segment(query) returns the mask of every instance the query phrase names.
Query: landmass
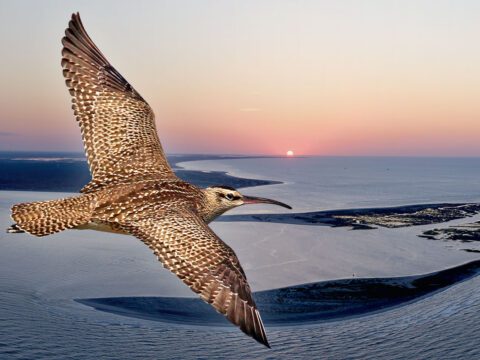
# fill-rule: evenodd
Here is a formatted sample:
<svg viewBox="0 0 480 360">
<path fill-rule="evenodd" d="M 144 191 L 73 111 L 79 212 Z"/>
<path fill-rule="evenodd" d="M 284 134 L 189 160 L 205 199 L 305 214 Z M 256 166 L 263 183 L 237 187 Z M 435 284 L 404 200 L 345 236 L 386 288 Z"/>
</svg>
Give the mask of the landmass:
<svg viewBox="0 0 480 360">
<path fill-rule="evenodd" d="M 418 236 L 432 240 L 454 241 L 458 241 L 464 243 L 469 243 L 473 242 L 480 241 L 480 222 L 472 222 L 474 223 L 469 223 L 451 226 L 447 228 L 435 229 L 429 230 L 424 232 Z M 465 249 L 465 251 L 474 252 L 480 252 L 479 250 Z"/>
<path fill-rule="evenodd" d="M 299 213 L 241 215 L 225 215 L 218 221 L 246 221 L 328 226 L 337 227 L 348 226 L 355 230 L 369 230 L 378 227 L 394 228 L 441 223 L 457 219 L 470 217 L 480 212 L 480 203 L 464 203 L 454 204 L 442 203 L 438 204 L 409 205 L 392 207 L 318 211 Z M 0 164 L 3 170 L 0 174 L 0 190 L 54 191 L 59 192 L 77 192 L 90 181 L 90 175 L 84 154 L 80 153 L 58 153 L 0 152 Z M 255 158 L 251 156 L 235 156 L 182 154 L 167 156 L 176 174 L 182 179 L 201 187 L 220 184 L 240 188 L 276 184 L 281 184 L 281 181 L 242 178 L 220 171 L 209 172 L 183 169 L 179 164 L 186 161 Z M 433 240 L 471 242 L 480 240 L 479 223 L 472 223 L 447 228 L 427 230 L 418 236 Z M 467 251 L 478 252 L 474 249 L 463 249 Z"/>
<path fill-rule="evenodd" d="M 343 226 L 349 226 L 355 229 L 373 229 L 377 226 L 391 228 L 395 228 L 440 223 L 472 216 L 480 212 L 480 203 L 468 203 L 452 204 L 443 203 L 439 204 L 410 205 L 382 208 L 370 208 L 320 211 L 299 213 L 226 215 L 220 218 L 218 221 L 255 221 L 307 225 L 318 225 L 338 227 Z"/>
<path fill-rule="evenodd" d="M 17 153 L 5 153 L 0 153 L 0 166 L 2 170 L 0 174 L 0 190 L 43 191 L 66 192 L 77 192 L 91 180 L 89 169 L 84 155 L 79 153 L 43 153 L 45 154 L 23 152 Z M 168 159 L 177 176 L 186 181 L 201 187 L 212 185 L 227 185 L 236 188 L 276 184 L 280 184 L 280 181 L 241 178 L 229 175 L 225 172 L 218 171 L 206 172 L 183 169 L 178 163 L 187 161 L 225 159 L 240 159 L 246 157 L 238 156 L 206 155 L 170 155 Z"/>
<path fill-rule="evenodd" d="M 476 276 L 480 273 L 480 259 L 455 267 L 424 275 L 387 278 L 356 278 L 325 281 L 257 292 L 254 294 L 257 305 L 261 310 L 264 323 L 270 326 L 284 326 L 301 325 L 329 320 L 337 320 L 387 309 L 446 288 L 454 284 Z M 164 297 L 113 297 L 107 298 L 78 299 L 75 301 L 99 310 L 125 316 L 172 323 L 202 326 L 228 326 L 229 324 L 222 315 L 212 311 L 208 304 L 196 298 Z"/>
</svg>

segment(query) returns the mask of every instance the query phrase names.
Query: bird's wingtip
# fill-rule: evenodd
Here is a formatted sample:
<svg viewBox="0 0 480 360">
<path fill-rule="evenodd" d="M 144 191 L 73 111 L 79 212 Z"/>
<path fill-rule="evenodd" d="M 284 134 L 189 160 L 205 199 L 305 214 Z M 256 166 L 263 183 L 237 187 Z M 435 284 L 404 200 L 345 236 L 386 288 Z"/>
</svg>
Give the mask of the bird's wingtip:
<svg viewBox="0 0 480 360">
<path fill-rule="evenodd" d="M 73 14 L 72 12 L 71 18 L 71 22 L 76 23 L 81 23 L 81 19 L 80 14 L 79 12 L 74 12 Z"/>
<path fill-rule="evenodd" d="M 271 345 L 270 345 L 268 340 L 266 337 L 265 333 L 264 333 L 259 336 L 256 336 L 259 334 L 246 334 L 250 336 L 260 344 L 270 349 L 271 349 Z"/>
</svg>

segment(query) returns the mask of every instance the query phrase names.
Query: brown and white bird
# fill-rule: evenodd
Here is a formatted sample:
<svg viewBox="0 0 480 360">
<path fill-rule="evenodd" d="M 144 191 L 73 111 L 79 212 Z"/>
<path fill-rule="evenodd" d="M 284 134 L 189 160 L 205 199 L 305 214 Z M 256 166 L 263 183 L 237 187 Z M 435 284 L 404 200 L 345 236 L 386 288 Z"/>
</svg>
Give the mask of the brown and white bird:
<svg viewBox="0 0 480 360">
<path fill-rule="evenodd" d="M 168 164 L 156 131 L 153 111 L 140 95 L 107 60 L 88 35 L 78 13 L 73 15 L 63 39 L 62 62 L 63 72 L 72 99 L 74 114 L 81 128 L 85 151 L 92 178 L 78 196 L 56 200 L 17 204 L 12 207 L 12 217 L 15 222 L 8 232 L 26 232 L 40 237 L 69 229 L 90 229 L 128 234 L 137 237 L 149 247 L 163 264 L 205 301 L 210 304 L 244 332 L 264 345 L 269 346 L 260 315 L 255 303 L 245 274 L 234 251 L 213 232 L 207 224 L 226 211 L 244 204 L 264 203 L 290 207 L 278 201 L 262 198 L 246 196 L 227 186 L 214 186 L 202 189 L 179 179 Z"/>
</svg>

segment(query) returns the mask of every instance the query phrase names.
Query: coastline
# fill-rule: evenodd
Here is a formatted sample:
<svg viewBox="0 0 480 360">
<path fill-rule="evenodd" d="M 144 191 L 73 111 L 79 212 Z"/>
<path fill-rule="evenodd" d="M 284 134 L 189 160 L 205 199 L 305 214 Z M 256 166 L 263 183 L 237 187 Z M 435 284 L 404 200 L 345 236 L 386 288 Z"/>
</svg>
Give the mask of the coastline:
<svg viewBox="0 0 480 360">
<path fill-rule="evenodd" d="M 269 288 L 267 284 L 278 287 L 321 280 L 348 278 L 349 274 L 356 273 L 360 277 L 408 275 L 429 272 L 457 265 L 464 262 L 477 259 L 480 249 L 469 244 L 468 248 L 446 246 L 441 242 L 421 241 L 418 236 L 433 229 L 428 225 L 437 224 L 440 230 L 453 225 L 461 225 L 464 218 L 476 214 L 479 204 L 471 204 L 473 208 L 472 212 L 449 211 L 448 217 L 440 216 L 417 219 L 415 212 L 441 208 L 450 205 L 458 208 L 465 204 L 445 204 L 419 204 L 384 207 L 353 208 L 302 212 L 278 212 L 277 208 L 268 207 L 243 207 L 219 218 L 210 225 L 229 244 L 234 247 L 241 258 L 246 270 L 255 274 L 250 279 L 253 286 L 259 289 Z M 263 159 L 259 157 L 247 157 L 196 155 L 174 155 L 171 160 L 177 172 L 185 167 L 187 172 L 201 174 L 202 180 L 211 184 L 216 182 L 218 172 L 222 178 L 227 177 L 251 186 L 264 185 L 263 181 L 268 181 L 272 185 L 258 189 L 259 195 L 276 198 L 273 192 L 285 188 L 286 183 L 266 180 L 264 175 L 249 174 L 254 178 L 239 178 L 248 174 L 225 168 L 223 160 Z M 400 226 L 384 226 L 381 219 L 399 215 L 409 214 L 410 218 Z M 323 263 L 300 277 L 297 268 L 315 259 Z M 28 192 L 20 196 L 42 201 L 59 195 L 50 196 L 46 193 Z M 213 158 L 219 161 L 215 171 L 199 170 L 191 170 L 191 168 L 203 168 L 206 158 L 208 164 L 214 163 Z M 387 263 L 376 256 L 386 256 L 401 259 L 394 263 Z M 252 239 L 246 243 L 244 239 L 249 237 L 248 228 L 253 228 L 258 240 Z M 349 229 L 368 230 L 369 235 L 355 235 Z M 252 245 L 262 258 L 259 263 L 251 249 Z M 281 279 L 275 270 L 288 272 L 288 276 Z M 411 251 L 417 252 L 415 257 L 405 257 Z M 251 187 L 247 193 L 255 193 L 255 187 Z M 292 252 L 292 246 L 301 246 Z M 338 263 L 332 262 L 335 258 L 340 259 Z M 421 261 L 415 260 L 417 256 L 422 257 Z M 70 196 L 68 192 L 60 196 Z M 277 241 L 275 233 L 280 237 Z M 63 233 L 59 236 L 69 236 Z M 294 242 L 287 240 L 295 238 Z"/>
<path fill-rule="evenodd" d="M 440 229 L 464 224 L 465 218 L 459 218 L 433 226 L 427 224 L 391 228 L 379 226 L 368 231 L 352 231 L 350 226 L 318 226 L 306 224 L 271 223 L 262 221 L 215 221 L 210 226 L 238 255 L 266 323 L 272 350 L 259 349 L 207 305 L 194 298 L 194 294 L 173 275 L 161 266 L 147 247 L 133 237 L 89 231 L 67 231 L 41 239 L 24 234 L 1 234 L 0 284 L 3 294 L 0 304 L 0 318 L 5 324 L 0 334 L 8 345 L 0 352 L 15 351 L 31 358 L 36 356 L 25 353 L 25 347 L 68 357 L 72 349 L 95 349 L 95 354 L 111 355 L 112 346 L 127 358 L 130 350 L 155 357 L 159 348 L 166 349 L 177 358 L 186 358 L 185 349 L 195 349 L 195 359 L 199 353 L 208 358 L 217 351 L 223 359 L 226 349 L 262 358 L 288 353 L 294 356 L 301 347 L 310 359 L 321 353 L 356 355 L 361 348 L 368 355 L 372 354 L 372 343 L 377 344 L 380 335 L 384 347 L 394 353 L 408 351 L 394 346 L 429 334 L 427 339 L 440 339 L 452 350 L 459 340 L 468 345 L 478 333 L 478 320 L 471 314 L 478 314 L 479 276 L 463 267 L 478 263 L 479 253 L 461 251 L 462 243 L 435 241 L 418 238 L 418 234 L 433 228 Z M 69 194 L 26 191 L 0 191 L 0 220 L 2 227 L 10 226 L 9 207 L 14 203 L 49 199 Z M 73 299 L 107 299 L 118 303 L 114 307 L 102 312 Z M 256 195 L 275 198 L 279 191 L 290 191 L 285 184 L 259 187 Z M 277 208 L 264 206 L 241 209 L 253 213 L 278 215 Z M 377 212 L 381 207 L 353 206 L 345 211 L 374 208 Z M 24 335 L 21 345 L 12 341 L 20 333 Z M 478 214 L 469 218 L 469 222 L 480 221 Z M 61 346 L 51 346 L 53 337 Z M 284 180 L 276 177 L 265 171 L 271 179 Z M 256 188 L 250 188 L 246 193 L 255 193 Z M 205 312 L 196 305 L 206 307 Z"/>
<path fill-rule="evenodd" d="M 480 275 L 480 260 L 475 260 L 458 266 L 431 273 L 411 276 L 387 278 L 357 278 L 326 281 L 298 285 L 277 289 L 267 290 L 254 293 L 255 301 L 262 314 L 263 322 L 269 327 L 310 325 L 327 321 L 336 321 L 375 313 L 420 299 L 446 289 L 458 283 Z M 221 314 L 211 311 L 210 307 L 199 299 L 174 297 L 114 297 L 112 298 L 98 298 L 74 299 L 79 303 L 104 312 L 130 317 L 183 325 L 206 326 L 230 326 Z"/>
<path fill-rule="evenodd" d="M 396 228 L 443 223 L 454 220 L 467 218 L 480 213 L 480 203 L 441 203 L 439 204 L 417 204 L 388 207 L 368 208 L 361 208 L 319 211 L 300 213 L 260 214 L 252 214 L 224 215 L 218 221 L 230 222 L 239 221 L 253 221 L 299 225 L 303 224 L 308 225 L 314 225 L 338 227 L 350 227 L 354 230 L 369 230 L 374 229 L 378 226 L 389 228 Z"/>
<path fill-rule="evenodd" d="M 28 153 L 22 157 L 18 155 L 13 158 L 0 157 L 0 164 L 3 170 L 0 174 L 0 190 L 9 191 L 32 191 L 65 192 L 76 193 L 91 180 L 90 175 L 86 161 L 83 155 L 75 154 L 62 154 L 68 157 L 55 153 L 49 153 L 47 157 L 36 157 L 32 154 Z M 183 168 L 179 163 L 207 160 L 223 160 L 249 158 L 260 158 L 255 157 L 212 155 L 172 155 L 168 157 L 172 167 L 179 178 L 201 187 L 221 184 L 238 188 L 251 187 L 274 184 L 278 184 L 282 182 L 265 179 L 259 179 L 233 176 L 223 171 L 200 171 Z M 38 181 L 48 173 L 48 177 L 44 182 Z"/>
</svg>

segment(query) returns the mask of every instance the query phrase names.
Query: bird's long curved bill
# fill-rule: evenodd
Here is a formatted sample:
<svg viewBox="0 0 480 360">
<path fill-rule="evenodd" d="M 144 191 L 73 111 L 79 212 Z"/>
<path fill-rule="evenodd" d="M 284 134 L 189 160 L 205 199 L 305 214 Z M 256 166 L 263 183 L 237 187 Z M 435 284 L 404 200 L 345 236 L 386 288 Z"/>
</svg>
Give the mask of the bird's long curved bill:
<svg viewBox="0 0 480 360">
<path fill-rule="evenodd" d="M 274 200 L 266 198 L 257 197 L 249 196 L 243 196 L 244 205 L 245 204 L 257 204 L 262 203 L 276 205 L 289 209 L 292 209 L 292 207 L 284 203 Z"/>
</svg>

